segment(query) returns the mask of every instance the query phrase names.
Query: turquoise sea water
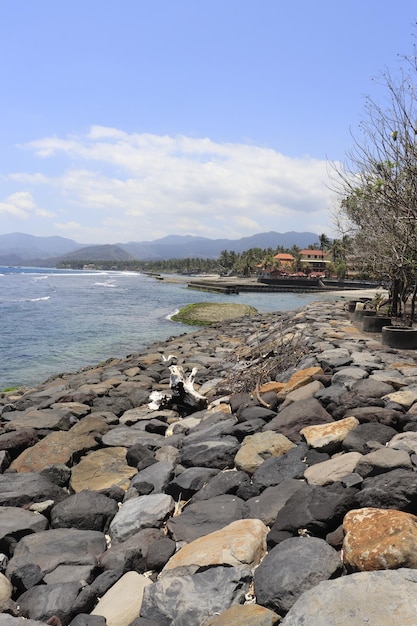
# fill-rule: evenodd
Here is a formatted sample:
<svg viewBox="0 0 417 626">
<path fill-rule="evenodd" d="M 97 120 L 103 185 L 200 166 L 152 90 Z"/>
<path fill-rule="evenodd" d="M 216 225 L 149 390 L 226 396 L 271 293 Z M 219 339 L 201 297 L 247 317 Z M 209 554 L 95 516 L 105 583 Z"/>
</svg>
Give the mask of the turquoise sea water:
<svg viewBox="0 0 417 626">
<path fill-rule="evenodd" d="M 0 390 L 8 387 L 37 385 L 50 376 L 65 372 L 73 372 L 85 366 L 92 366 L 111 357 L 122 357 L 139 351 L 153 342 L 190 331 L 191 327 L 169 321 L 169 316 L 187 304 L 195 302 L 235 302 L 249 304 L 261 312 L 287 311 L 296 309 L 317 298 L 317 295 L 287 293 L 223 295 L 187 289 L 186 285 L 159 281 L 142 274 L 123 272 L 100 272 L 0 267 Z"/>
</svg>

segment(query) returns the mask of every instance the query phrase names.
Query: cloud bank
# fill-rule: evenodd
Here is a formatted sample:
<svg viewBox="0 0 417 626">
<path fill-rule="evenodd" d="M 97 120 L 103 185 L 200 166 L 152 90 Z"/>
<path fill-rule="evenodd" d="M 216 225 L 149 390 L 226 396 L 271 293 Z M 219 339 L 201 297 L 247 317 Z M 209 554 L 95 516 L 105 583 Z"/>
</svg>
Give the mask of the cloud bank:
<svg viewBox="0 0 417 626">
<path fill-rule="evenodd" d="M 39 235 L 59 234 L 82 242 L 105 243 L 151 240 L 170 234 L 189 234 L 208 237 L 234 239 L 260 232 L 274 230 L 282 233 L 291 230 L 331 233 L 330 212 L 333 197 L 326 185 L 328 180 L 328 162 L 307 157 L 295 159 L 287 157 L 270 148 L 234 143 L 216 143 L 207 138 L 177 137 L 130 133 L 114 128 L 93 126 L 84 134 L 61 137 L 47 137 L 20 146 L 32 159 L 34 172 L 16 172 L 6 175 L 7 184 L 15 189 L 0 202 L 0 214 L 7 232 L 21 230 Z"/>
</svg>

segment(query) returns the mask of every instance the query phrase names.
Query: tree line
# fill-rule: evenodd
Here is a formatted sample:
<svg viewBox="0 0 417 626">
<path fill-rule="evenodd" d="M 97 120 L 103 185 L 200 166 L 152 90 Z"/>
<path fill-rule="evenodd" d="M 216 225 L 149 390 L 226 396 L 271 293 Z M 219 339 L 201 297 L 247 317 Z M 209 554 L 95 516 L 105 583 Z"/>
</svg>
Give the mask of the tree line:
<svg viewBox="0 0 417 626">
<path fill-rule="evenodd" d="M 101 270 L 134 271 L 152 273 L 175 273 L 188 274 L 215 273 L 221 275 L 254 276 L 265 270 L 283 269 L 279 261 L 274 258 L 278 253 L 289 253 L 295 258 L 290 271 L 296 272 L 311 269 L 301 262 L 301 249 L 295 245 L 290 248 L 279 246 L 275 248 L 270 247 L 266 249 L 255 247 L 242 252 L 223 250 L 217 259 L 201 258 L 189 258 L 161 260 L 131 260 L 127 261 L 101 260 L 94 261 L 81 259 L 62 262 L 56 266 L 60 268 L 82 269 L 86 267 Z M 331 240 L 323 233 L 318 238 L 317 242 L 308 246 L 312 249 L 319 248 L 330 255 L 331 261 L 330 269 L 331 273 L 342 278 L 346 276 L 348 264 L 347 258 L 351 247 L 349 238 Z"/>
</svg>

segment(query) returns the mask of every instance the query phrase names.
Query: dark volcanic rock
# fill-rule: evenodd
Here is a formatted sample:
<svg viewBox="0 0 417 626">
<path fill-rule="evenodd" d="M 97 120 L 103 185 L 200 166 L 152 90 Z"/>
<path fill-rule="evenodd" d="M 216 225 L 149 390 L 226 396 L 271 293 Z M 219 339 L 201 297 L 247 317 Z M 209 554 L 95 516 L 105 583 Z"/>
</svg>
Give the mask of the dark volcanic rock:
<svg viewBox="0 0 417 626">
<path fill-rule="evenodd" d="M 67 497 L 67 493 L 61 488 L 54 484 L 46 478 L 37 473 L 7 473 L 0 476 L 0 506 L 16 506 L 20 507 L 35 502 L 42 502 L 46 500 L 54 500 L 58 502 Z"/>
<path fill-rule="evenodd" d="M 52 528 L 75 528 L 81 530 L 94 530 L 102 532 L 106 532 L 111 521 L 119 509 L 116 502 L 102 494 L 87 490 L 84 490 L 71 496 L 54 506 L 51 512 L 51 524 Z"/>
<path fill-rule="evenodd" d="M 63 626 L 68 625 L 73 616 L 74 605 L 82 585 L 78 582 L 67 582 L 33 587 L 19 597 L 20 612 L 22 616 L 30 619 L 46 621 L 54 615 L 58 618 Z"/>
<path fill-rule="evenodd" d="M 306 591 L 321 582 L 341 573 L 343 567 L 338 553 L 322 539 L 311 537 L 294 537 L 283 542 L 273 548 L 263 560 L 254 573 L 254 580 L 255 592 L 258 604 L 277 612 L 281 615 L 287 613 L 297 599 Z"/>
<path fill-rule="evenodd" d="M 151 545 L 163 537 L 162 530 L 155 528 L 146 528 L 136 533 L 122 542 L 113 542 L 110 548 L 101 554 L 99 558 L 99 565 L 106 570 L 115 571 L 127 571 L 133 562 L 135 565 L 134 570 L 140 573 L 144 572 L 148 569 L 146 562 L 148 550 Z"/>
<path fill-rule="evenodd" d="M 277 543 L 277 537 L 281 540 L 281 531 L 289 532 L 294 535 L 307 531 L 316 536 L 323 537 L 340 525 L 344 516 L 354 505 L 357 492 L 355 488 L 345 488 L 339 483 L 335 483 L 327 487 L 313 486 L 305 484 L 288 499 L 285 505 L 279 512 L 275 521 L 268 535 L 268 545 L 273 546 Z"/>
<path fill-rule="evenodd" d="M 250 479 L 246 472 L 239 470 L 225 470 L 221 472 L 218 472 L 203 486 L 195 494 L 192 498 L 192 502 L 196 502 L 202 500 L 207 500 L 222 495 L 236 495 L 238 490 L 243 488 L 244 485 L 250 484 Z"/>
<path fill-rule="evenodd" d="M 302 479 L 307 466 L 303 460 L 307 454 L 308 448 L 306 444 L 302 443 L 279 457 L 271 457 L 262 463 L 258 469 L 254 473 L 252 477 L 253 482 L 261 491 L 267 487 L 276 486 L 284 480 L 294 478 Z"/>
<path fill-rule="evenodd" d="M 220 438 L 211 440 L 195 441 L 190 442 L 185 438 L 181 454 L 181 462 L 185 467 L 196 466 L 215 468 L 220 470 L 233 467 L 234 463 L 234 458 L 239 448 L 239 441 L 234 437 L 226 436 Z"/>
<path fill-rule="evenodd" d="M 333 418 L 324 408 L 316 398 L 310 398 L 306 400 L 300 400 L 284 407 L 277 415 L 277 416 L 264 426 L 263 431 L 274 430 L 286 436 L 292 441 L 296 443 L 300 442 L 302 439 L 300 431 L 307 426 L 333 422 Z"/>
<path fill-rule="evenodd" d="M 177 500 L 181 497 L 182 500 L 188 500 L 216 475 L 219 473 L 219 470 L 205 467 L 192 467 L 186 469 L 173 479 L 166 487 L 165 492 Z"/>
<path fill-rule="evenodd" d="M 79 575 L 83 574 L 82 579 L 87 580 L 97 565 L 97 558 L 106 548 L 105 534 L 95 531 L 86 531 L 70 529 L 54 529 L 47 531 L 43 531 L 23 537 L 16 547 L 14 554 L 7 567 L 6 574 L 9 578 L 16 569 L 33 563 L 39 566 L 45 576 L 52 574 L 58 582 L 60 573 L 66 577 L 67 581 L 80 580 Z"/>
<path fill-rule="evenodd" d="M 349 432 L 343 441 L 342 446 L 345 452 L 359 452 L 362 454 L 366 454 L 371 451 L 370 447 L 366 444 L 371 441 L 378 442 L 384 445 L 397 434 L 396 430 L 390 426 L 377 423 L 364 423 L 358 425 L 356 428 Z"/>
<path fill-rule="evenodd" d="M 417 474 L 413 471 L 401 469 L 396 469 L 389 472 L 376 476 L 367 478 L 363 481 L 361 491 L 357 493 L 353 508 L 369 507 L 387 509 L 395 509 L 415 513 L 417 505 Z"/>
<path fill-rule="evenodd" d="M 212 498 L 208 500 L 198 501 L 187 506 L 180 515 L 173 517 L 168 520 L 167 525 L 173 537 L 177 541 L 185 541 L 188 543 L 197 538 L 215 531 L 226 526 L 236 520 L 244 518 L 244 501 L 235 496 L 227 495 Z"/>
</svg>

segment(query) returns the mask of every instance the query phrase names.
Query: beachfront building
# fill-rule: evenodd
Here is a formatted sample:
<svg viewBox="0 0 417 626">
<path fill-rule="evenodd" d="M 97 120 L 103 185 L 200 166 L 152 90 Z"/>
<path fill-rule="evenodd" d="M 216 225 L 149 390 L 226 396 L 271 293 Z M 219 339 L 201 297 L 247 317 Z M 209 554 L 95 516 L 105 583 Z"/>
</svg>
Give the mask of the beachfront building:
<svg viewBox="0 0 417 626">
<path fill-rule="evenodd" d="M 300 251 L 300 261 L 303 266 L 312 273 L 324 273 L 328 270 L 331 260 L 329 254 L 319 249 L 305 249 Z"/>
</svg>

